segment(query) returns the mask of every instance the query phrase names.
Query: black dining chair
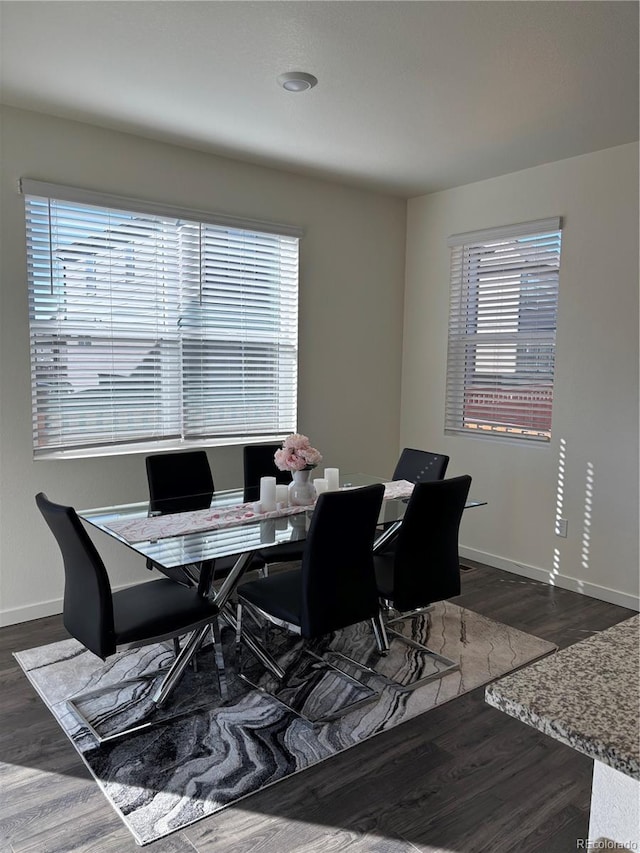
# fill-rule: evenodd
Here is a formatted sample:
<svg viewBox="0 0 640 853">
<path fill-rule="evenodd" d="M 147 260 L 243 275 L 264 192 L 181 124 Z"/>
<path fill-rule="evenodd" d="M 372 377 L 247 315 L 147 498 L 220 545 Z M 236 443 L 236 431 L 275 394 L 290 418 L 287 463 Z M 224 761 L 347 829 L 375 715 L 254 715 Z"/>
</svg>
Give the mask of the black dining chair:
<svg viewBox="0 0 640 853">
<path fill-rule="evenodd" d="M 260 478 L 267 476 L 274 476 L 277 484 L 290 484 L 292 479 L 291 472 L 279 470 L 275 464 L 274 457 L 275 452 L 281 448 L 281 444 L 256 444 L 243 446 L 244 502 L 255 502 L 259 500 L 260 494 Z M 267 564 L 298 561 L 302 559 L 304 541 L 293 541 L 279 544 L 259 552 L 259 556 Z"/>
<path fill-rule="evenodd" d="M 151 513 L 166 514 L 209 508 L 214 491 L 214 482 L 206 451 L 201 450 L 149 455 L 145 460 L 149 490 Z"/>
<path fill-rule="evenodd" d="M 148 455 L 145 461 L 150 498 L 149 509 L 152 514 L 166 514 L 205 509 L 210 506 L 215 488 L 209 461 L 205 449 L 182 452 Z M 202 595 L 208 594 L 214 581 L 227 575 L 236 563 L 237 556 L 232 556 L 167 568 L 147 559 L 147 568 L 156 569 L 178 583 L 187 586 L 197 586 Z M 250 570 L 261 570 L 264 566 L 264 561 L 258 553 L 251 559 Z"/>
<path fill-rule="evenodd" d="M 443 479 L 449 462 L 449 456 L 413 448 L 404 447 L 396 464 L 391 480 L 406 480 L 412 483 L 427 482 Z M 381 547 L 381 551 L 387 554 L 392 554 L 395 548 L 395 539 L 392 535 Z M 382 531 L 392 526 L 395 522 L 384 522 L 379 526 Z"/>
<path fill-rule="evenodd" d="M 291 472 L 278 470 L 274 460 L 275 452 L 281 448 L 282 444 L 251 444 L 243 447 L 244 502 L 254 502 L 260 499 L 260 479 L 265 476 L 273 476 L 278 484 L 290 484 L 292 480 Z"/>
<path fill-rule="evenodd" d="M 37 506 L 58 543 L 63 559 L 65 576 L 63 610 L 63 623 L 69 634 L 103 661 L 120 651 L 189 635 L 153 696 L 153 704 L 158 708 L 166 703 L 198 649 L 210 635 L 214 644 L 219 690 L 224 695 L 224 677 L 218 626 L 219 608 L 212 601 L 199 595 L 196 589 L 180 587 L 167 578 L 149 581 L 113 592 L 105 565 L 74 509 L 51 501 L 41 492 L 35 498 Z M 70 709 L 99 740 L 109 740 L 127 734 L 130 729 L 111 733 L 108 738 L 100 738 L 78 707 L 84 696 L 74 696 L 68 702 Z M 92 697 L 101 691 L 93 691 Z"/>
<path fill-rule="evenodd" d="M 402 450 L 392 476 L 392 480 L 407 480 L 414 483 L 444 479 L 450 456 L 407 447 Z"/>
<path fill-rule="evenodd" d="M 437 659 L 445 666 L 437 671 L 439 676 L 458 667 L 457 663 L 433 652 L 425 645 L 394 630 L 394 623 L 420 612 L 436 602 L 448 599 L 461 594 L 458 542 L 460 524 L 472 480 L 469 475 L 448 479 L 416 483 L 402 520 L 393 551 L 374 555 L 377 590 L 388 611 L 397 611 L 397 618 L 387 621 L 387 627 L 392 634 Z M 402 687 L 411 689 L 429 678 L 418 678 Z"/>
<path fill-rule="evenodd" d="M 417 483 L 408 502 L 396 541 L 394 554 L 375 554 L 374 560 L 378 590 L 381 596 L 394 609 L 403 613 L 426 607 L 432 603 L 460 594 L 460 577 L 458 543 L 459 528 L 472 480 L 469 474 L 445 480 Z"/>
<path fill-rule="evenodd" d="M 384 485 L 377 484 L 340 492 L 327 492 L 319 495 L 311 520 L 300 567 L 241 584 L 238 589 L 237 626 L 238 660 L 241 652 L 244 608 L 259 622 L 266 620 L 308 640 L 320 637 L 367 620 L 371 620 L 378 652 L 383 655 L 388 650 L 388 642 L 380 608 L 373 566 L 373 544 L 377 520 L 383 499 Z"/>
</svg>

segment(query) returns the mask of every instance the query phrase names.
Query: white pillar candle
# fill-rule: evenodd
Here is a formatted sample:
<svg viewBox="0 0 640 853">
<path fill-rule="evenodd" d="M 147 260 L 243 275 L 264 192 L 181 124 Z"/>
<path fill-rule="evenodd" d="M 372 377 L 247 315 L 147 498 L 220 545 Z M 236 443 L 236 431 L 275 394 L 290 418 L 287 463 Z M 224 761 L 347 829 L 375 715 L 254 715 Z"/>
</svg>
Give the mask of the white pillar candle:
<svg viewBox="0 0 640 853">
<path fill-rule="evenodd" d="M 316 478 L 313 482 L 314 487 L 315 487 L 317 495 L 328 490 L 328 480 L 325 478 Z"/>
<path fill-rule="evenodd" d="M 288 505 L 288 486 L 284 484 L 276 484 L 276 505 L 281 505 L 281 508 L 286 508 Z"/>
<path fill-rule="evenodd" d="M 338 490 L 339 488 L 339 468 L 325 468 L 324 471 L 325 477 L 327 481 L 329 491 Z"/>
<path fill-rule="evenodd" d="M 263 512 L 269 512 L 275 510 L 276 502 L 276 477 L 262 477 L 260 481 L 260 501 Z"/>
</svg>

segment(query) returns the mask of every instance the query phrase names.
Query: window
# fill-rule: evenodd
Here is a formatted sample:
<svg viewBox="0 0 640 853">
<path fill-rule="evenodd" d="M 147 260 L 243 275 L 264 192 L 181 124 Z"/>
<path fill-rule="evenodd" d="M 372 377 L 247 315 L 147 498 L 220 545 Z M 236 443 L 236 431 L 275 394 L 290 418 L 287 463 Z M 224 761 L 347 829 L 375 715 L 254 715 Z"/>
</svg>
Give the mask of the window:
<svg viewBox="0 0 640 853">
<path fill-rule="evenodd" d="M 445 424 L 445 433 L 550 441 L 553 395 L 561 233 L 560 219 L 556 218 L 453 236 L 447 241 L 451 249 L 451 283 Z"/>
<path fill-rule="evenodd" d="M 297 384 L 298 229 L 261 223 L 247 223 L 190 211 L 160 209 L 155 205 L 22 180 L 26 211 L 34 447 L 36 455 L 147 442 L 218 441 L 223 444 L 296 432 Z"/>
</svg>

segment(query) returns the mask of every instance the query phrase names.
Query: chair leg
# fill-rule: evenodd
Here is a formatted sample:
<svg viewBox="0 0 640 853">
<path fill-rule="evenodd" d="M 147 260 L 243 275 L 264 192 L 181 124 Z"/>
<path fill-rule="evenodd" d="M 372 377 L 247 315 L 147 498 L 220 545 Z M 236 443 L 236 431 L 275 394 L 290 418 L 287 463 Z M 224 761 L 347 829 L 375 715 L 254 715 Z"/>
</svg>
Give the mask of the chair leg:
<svg viewBox="0 0 640 853">
<path fill-rule="evenodd" d="M 190 633 L 181 649 L 178 637 L 173 639 L 174 647 L 178 652 L 175 660 L 168 669 L 143 674 L 137 677 L 81 694 L 77 694 L 66 700 L 66 705 L 80 724 L 86 728 L 98 744 L 106 743 L 172 718 L 175 714 L 154 719 L 156 715 L 145 709 L 149 698 L 158 710 L 165 704 L 210 632 L 216 666 L 216 674 L 221 700 L 228 700 L 228 690 L 218 620 L 215 619 Z M 125 689 L 128 685 L 132 688 L 130 706 L 134 706 L 142 696 L 142 709 L 145 713 L 127 728 L 107 734 L 101 734 L 92 722 L 79 707 L 81 702 Z M 162 674 L 162 679 L 152 696 L 146 691 L 140 692 L 142 682 L 150 682 L 149 692 Z M 106 714 L 103 708 L 99 710 L 102 723 L 119 711 L 113 705 Z M 178 708 L 178 715 L 185 713 Z"/>
<path fill-rule="evenodd" d="M 372 617 L 371 621 L 378 650 L 381 655 L 385 655 L 389 653 L 390 647 L 389 642 L 382 614 L 379 610 L 375 617 Z"/>
<path fill-rule="evenodd" d="M 367 672 L 380 676 L 390 685 L 403 692 L 410 691 L 431 681 L 442 678 L 450 673 L 460 669 L 460 664 L 430 649 L 421 643 L 406 636 L 394 628 L 394 623 L 401 620 L 392 620 L 385 625 L 381 612 L 378 617 L 371 619 L 376 640 L 378 654 L 388 660 L 393 668 L 395 656 L 386 656 L 390 649 L 390 638 L 414 650 L 418 657 L 411 667 L 413 680 L 400 680 L 384 671 L 390 667 L 385 665 L 380 660 L 376 661 L 372 658 L 365 661 L 358 660 L 345 651 L 329 651 L 329 655 L 340 658 Z M 423 662 L 426 658 L 432 661 L 432 671 L 428 671 Z"/>
<path fill-rule="evenodd" d="M 301 680 L 298 669 L 285 671 L 251 633 L 243 622 L 248 615 L 258 624 L 257 616 L 250 604 L 244 607 L 238 599 L 235 617 L 237 676 L 255 689 L 268 695 L 311 724 L 326 722 L 377 698 L 378 691 L 326 660 L 321 656 L 310 650 L 304 650 L 303 655 L 314 662 L 310 668 L 307 663 L 306 674 Z M 344 682 L 357 693 L 357 698 L 343 707 L 330 709 L 327 713 L 323 713 L 318 716 L 310 715 L 302 709 L 307 704 L 317 682 L 319 671 L 339 674 L 342 682 L 336 693 L 342 697 L 344 693 Z M 243 644 L 247 647 L 270 675 L 274 678 L 277 686 L 265 687 L 258 678 L 255 682 L 251 675 L 242 671 L 241 658 Z M 221 615 L 230 623 L 232 618 L 226 609 Z M 264 625 L 265 631 L 269 630 L 269 622 L 265 620 Z M 381 636 L 387 639 L 381 622 Z M 323 686 L 322 695 L 328 691 Z"/>
<path fill-rule="evenodd" d="M 459 663 L 440 654 L 419 641 L 406 636 L 399 631 L 394 627 L 394 623 L 402 621 L 413 617 L 422 615 L 422 613 L 427 611 L 432 607 L 431 605 L 426 608 L 422 608 L 403 615 L 402 617 L 390 621 L 388 624 L 389 633 L 407 645 L 420 651 L 437 661 L 443 664 L 447 671 L 459 670 Z"/>
<path fill-rule="evenodd" d="M 388 612 L 387 625 L 410 618 L 414 616 L 418 616 L 427 613 L 432 610 L 434 605 L 430 604 L 416 608 L 413 610 L 404 612 L 396 610 L 391 603 L 389 603 Z M 397 615 L 392 615 L 393 612 Z"/>
</svg>

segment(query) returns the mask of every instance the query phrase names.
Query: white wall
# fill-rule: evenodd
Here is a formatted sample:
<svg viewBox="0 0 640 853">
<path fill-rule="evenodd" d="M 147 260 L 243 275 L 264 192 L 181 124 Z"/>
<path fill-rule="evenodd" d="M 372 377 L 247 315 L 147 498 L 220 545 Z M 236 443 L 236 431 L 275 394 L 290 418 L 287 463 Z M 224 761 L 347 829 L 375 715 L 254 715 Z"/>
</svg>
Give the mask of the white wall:
<svg viewBox="0 0 640 853">
<path fill-rule="evenodd" d="M 478 560 L 618 603 L 638 607 L 638 144 L 629 144 L 411 200 L 408 207 L 401 434 L 401 443 L 450 454 L 449 474 L 470 473 L 473 477 L 472 496 L 489 500 L 487 507 L 466 512 L 461 531 L 463 553 Z M 443 435 L 450 255 L 445 242 L 450 234 L 561 215 L 564 221 L 552 441 L 549 446 L 501 443 L 469 437 Z M 563 474 L 562 515 L 568 519 L 568 538 L 554 536 L 554 521 L 560 468 Z"/>
<path fill-rule="evenodd" d="M 23 203 L 16 187 L 21 176 L 177 205 L 302 226 L 307 233 L 301 242 L 299 427 L 324 454 L 326 463 L 348 469 L 390 474 L 398 451 L 406 203 L 402 200 L 246 164 L 95 127 L 5 107 L 1 114 L 2 186 L 0 320 L 0 625 L 61 611 L 62 567 L 54 540 L 36 510 L 33 496 L 42 489 L 54 500 L 85 507 L 145 499 L 146 487 L 143 455 L 58 461 L 32 461 L 27 292 Z M 115 586 L 147 575 L 141 561 L 98 532 L 94 537 L 109 566 Z M 209 455 L 218 489 L 240 484 L 241 455 L 238 447 L 211 449 Z"/>
</svg>

